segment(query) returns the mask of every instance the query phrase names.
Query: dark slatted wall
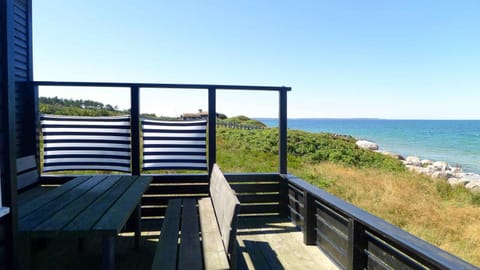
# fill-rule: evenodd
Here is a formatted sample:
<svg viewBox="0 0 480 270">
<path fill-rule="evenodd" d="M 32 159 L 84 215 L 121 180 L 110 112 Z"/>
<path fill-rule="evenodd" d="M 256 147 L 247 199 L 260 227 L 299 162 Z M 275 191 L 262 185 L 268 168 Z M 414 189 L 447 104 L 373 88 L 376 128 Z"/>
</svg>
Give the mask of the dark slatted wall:
<svg viewBox="0 0 480 270">
<path fill-rule="evenodd" d="M 240 213 L 241 216 L 261 216 L 280 215 L 284 214 L 281 208 L 286 206 L 281 205 L 283 193 L 282 195 L 283 183 L 282 178 L 277 174 L 227 174 L 226 177 L 231 187 L 235 192 L 241 204 Z"/>
<path fill-rule="evenodd" d="M 36 135 L 35 128 L 35 112 L 34 107 L 35 96 L 33 92 L 25 83 L 32 80 L 32 72 L 31 49 L 29 45 L 31 27 L 29 23 L 30 14 L 28 4 L 26 0 L 15 0 L 13 7 L 13 38 L 14 46 L 13 50 L 14 70 L 13 68 L 16 85 L 16 102 L 17 110 L 16 117 L 17 125 L 16 129 L 17 133 L 17 157 L 35 154 Z"/>
<path fill-rule="evenodd" d="M 0 219 L 0 269 L 7 269 L 7 267 L 5 264 L 7 260 L 6 255 L 7 257 L 7 254 L 6 247 L 7 249 L 6 242 L 7 228 L 6 223 L 7 225 L 6 219 L 5 217 Z"/>
<path fill-rule="evenodd" d="M 0 5 L 0 152 L 3 206 L 10 206 L 10 214 L 0 218 L 0 269 L 12 269 L 12 260 L 15 256 L 16 245 L 14 241 L 16 229 L 16 210 L 15 203 L 16 199 L 15 156 L 24 156 L 37 152 L 34 147 L 36 142 L 34 108 L 35 93 L 28 88 L 27 82 L 33 79 L 31 45 L 31 0 L 1 0 Z M 21 135 L 17 139 L 15 136 L 15 130 Z M 19 107 L 14 107 L 16 103 Z"/>
<path fill-rule="evenodd" d="M 185 174 L 173 174 L 169 175 L 155 175 L 149 189 L 146 192 L 142 199 L 142 218 L 156 218 L 164 216 L 168 201 L 170 199 L 174 197 L 203 197 L 208 196 L 209 191 L 208 188 L 208 175 L 206 174 L 189 175 Z"/>
<path fill-rule="evenodd" d="M 241 216 L 260 216 L 287 215 L 281 210 L 286 207 L 286 203 L 282 203 L 283 190 L 282 179 L 279 174 L 225 174 L 230 185 L 235 192 L 241 204 L 240 213 Z M 191 175 L 173 174 L 155 175 L 152 183 L 142 199 L 142 216 L 145 218 L 151 218 L 160 217 L 164 215 L 169 199 L 173 197 L 204 197 L 209 195 L 208 179 L 208 175 L 204 174 Z M 49 181 L 51 184 L 56 182 Z M 284 192 L 286 193 L 286 187 Z"/>
<path fill-rule="evenodd" d="M 5 47 L 4 40 L 6 40 L 5 25 L 5 20 L 1 19 L 0 22 L 0 40 L 2 40 L 0 43 L 0 153 L 1 163 L 0 170 L 1 178 L 5 179 L 6 176 L 4 168 L 6 163 L 5 157 L 6 133 L 6 125 L 5 121 L 6 111 L 5 100 L 7 96 L 6 81 L 6 66 Z M 6 217 L 2 217 L 4 218 L 0 218 L 0 269 L 6 269 L 6 240 L 7 222 Z M 2 2 L 0 5 L 0 18 L 3 18 L 5 13 L 5 6 Z M 1 189 L 4 194 L 8 191 L 5 185 L 2 185 Z"/>
</svg>

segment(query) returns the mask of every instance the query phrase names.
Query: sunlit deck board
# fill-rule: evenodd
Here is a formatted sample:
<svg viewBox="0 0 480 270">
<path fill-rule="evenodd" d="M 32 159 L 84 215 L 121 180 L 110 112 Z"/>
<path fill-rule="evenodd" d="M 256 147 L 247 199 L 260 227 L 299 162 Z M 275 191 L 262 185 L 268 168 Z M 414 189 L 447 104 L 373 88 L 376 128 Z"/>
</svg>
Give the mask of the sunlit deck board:
<svg viewBox="0 0 480 270">
<path fill-rule="evenodd" d="M 240 260 L 240 269 L 328 269 L 338 269 L 338 267 L 320 250 L 315 246 L 307 246 L 303 244 L 303 237 L 302 232 L 286 219 L 277 217 L 263 218 L 244 218 L 240 218 L 240 225 L 237 233 L 237 237 L 242 255 L 244 261 Z"/>
<path fill-rule="evenodd" d="M 304 246 L 302 240 L 302 233 L 291 223 L 287 219 L 275 217 L 271 218 L 251 218 L 241 217 L 237 236 L 242 256 L 239 259 L 239 269 L 339 269 L 315 246 Z M 33 269 L 100 269 L 101 257 L 101 239 L 86 239 L 84 252 L 78 252 L 76 239 L 62 239 L 53 241 L 48 241 L 46 249 L 33 251 Z M 140 249 L 135 251 L 133 233 L 124 233 L 117 239 L 116 256 L 116 263 L 117 269 L 150 269 L 160 232 L 161 221 L 146 220 L 142 229 L 142 239 Z M 262 263 L 266 263 L 269 268 L 262 268 Z"/>
</svg>

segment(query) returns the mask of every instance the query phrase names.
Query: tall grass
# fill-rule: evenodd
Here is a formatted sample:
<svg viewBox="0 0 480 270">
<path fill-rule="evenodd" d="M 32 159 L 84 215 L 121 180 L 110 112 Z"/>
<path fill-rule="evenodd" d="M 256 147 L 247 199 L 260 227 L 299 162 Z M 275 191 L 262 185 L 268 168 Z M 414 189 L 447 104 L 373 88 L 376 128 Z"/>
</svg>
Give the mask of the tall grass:
<svg viewBox="0 0 480 270">
<path fill-rule="evenodd" d="M 394 160 L 382 155 L 358 149 L 350 139 L 342 138 L 338 146 L 339 139 L 327 134 L 319 135 L 301 133 L 295 143 L 303 149 L 310 148 L 310 153 L 294 154 L 299 149 L 289 149 L 289 172 L 296 175 L 357 206 L 473 264 L 480 265 L 480 196 L 461 187 L 453 188 L 443 181 L 429 178 L 406 171 Z M 275 136 L 263 131 L 219 131 L 218 136 L 218 147 L 217 160 L 225 172 L 265 172 L 278 170 Z M 316 160 L 309 154 L 317 152 L 319 148 L 314 146 L 319 140 L 327 141 L 320 143 L 326 153 L 323 159 Z M 341 157 L 331 160 L 328 155 L 332 152 L 341 152 L 354 157 Z M 289 137 L 289 147 L 292 147 L 291 137 Z M 261 143 L 257 141 L 263 138 L 266 142 Z"/>
</svg>

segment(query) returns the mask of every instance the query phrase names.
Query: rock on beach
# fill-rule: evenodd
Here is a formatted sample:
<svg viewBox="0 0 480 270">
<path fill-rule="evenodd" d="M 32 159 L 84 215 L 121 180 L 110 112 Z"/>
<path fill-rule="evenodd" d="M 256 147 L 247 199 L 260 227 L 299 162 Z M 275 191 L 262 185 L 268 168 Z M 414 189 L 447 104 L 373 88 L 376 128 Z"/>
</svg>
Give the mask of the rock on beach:
<svg viewBox="0 0 480 270">
<path fill-rule="evenodd" d="M 463 172 L 462 167 L 453 167 L 444 161 L 433 161 L 425 159 L 421 160 L 419 157 L 411 156 L 404 158 L 400 155 L 391 153 L 387 151 L 379 151 L 379 145 L 373 142 L 365 140 L 360 140 L 355 143 L 360 148 L 372 151 L 376 151 L 383 154 L 388 155 L 401 160 L 408 170 L 416 173 L 423 174 L 435 179 L 443 179 L 452 186 L 463 186 L 473 192 L 480 192 L 480 174 L 467 172 Z"/>
<path fill-rule="evenodd" d="M 422 163 L 420 159 L 418 157 L 412 156 L 408 156 L 404 162 L 405 165 L 409 165 L 417 167 L 422 167 Z"/>
<path fill-rule="evenodd" d="M 379 148 L 378 144 L 375 143 L 370 141 L 364 140 L 360 140 L 356 142 L 356 145 L 361 148 L 364 149 L 368 150 L 377 151 Z"/>
</svg>

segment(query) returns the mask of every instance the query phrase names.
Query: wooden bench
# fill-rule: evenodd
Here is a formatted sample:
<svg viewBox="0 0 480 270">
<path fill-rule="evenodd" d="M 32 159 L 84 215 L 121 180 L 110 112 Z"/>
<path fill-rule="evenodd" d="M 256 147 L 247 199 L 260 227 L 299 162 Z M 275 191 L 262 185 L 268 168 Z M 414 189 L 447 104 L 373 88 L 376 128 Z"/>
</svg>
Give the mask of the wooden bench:
<svg viewBox="0 0 480 270">
<path fill-rule="evenodd" d="M 151 269 L 225 269 L 236 268 L 236 237 L 237 221 L 240 208 L 240 204 L 235 194 L 217 165 L 213 166 L 210 182 L 210 197 L 200 198 L 179 198 L 170 200 L 166 212 L 157 248 Z"/>
</svg>

